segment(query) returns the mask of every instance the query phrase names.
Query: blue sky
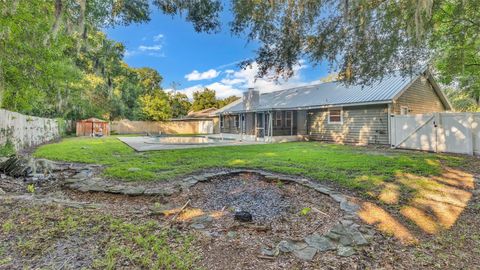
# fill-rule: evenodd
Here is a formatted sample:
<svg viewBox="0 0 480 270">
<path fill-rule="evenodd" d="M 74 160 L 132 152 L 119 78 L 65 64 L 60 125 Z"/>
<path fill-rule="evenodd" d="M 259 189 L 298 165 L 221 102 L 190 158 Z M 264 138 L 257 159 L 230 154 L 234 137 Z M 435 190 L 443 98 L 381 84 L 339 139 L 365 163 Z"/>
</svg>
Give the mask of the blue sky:
<svg viewBox="0 0 480 270">
<path fill-rule="evenodd" d="M 149 67 L 158 70 L 164 79 L 162 87 L 166 89 L 174 88 L 185 93 L 190 97 L 193 91 L 207 87 L 216 90 L 218 98 L 233 95 L 241 95 L 241 92 L 252 86 L 263 92 L 269 92 L 285 88 L 315 83 L 328 74 L 328 69 L 325 64 L 312 68 L 310 64 L 303 62 L 296 68 L 295 75 L 287 81 L 283 81 L 279 84 L 267 79 L 255 79 L 256 69 L 255 64 L 251 69 L 243 70 L 238 67 L 238 61 L 254 57 L 257 44 L 247 42 L 245 37 L 232 36 L 229 31 L 228 24 L 231 20 L 230 12 L 227 7 L 222 14 L 222 32 L 215 34 L 196 33 L 191 25 L 179 16 L 173 17 L 164 15 L 158 11 L 153 12 L 149 23 L 124 26 L 119 26 L 106 30 L 108 37 L 124 44 L 127 50 L 125 61 L 133 67 Z"/>
</svg>

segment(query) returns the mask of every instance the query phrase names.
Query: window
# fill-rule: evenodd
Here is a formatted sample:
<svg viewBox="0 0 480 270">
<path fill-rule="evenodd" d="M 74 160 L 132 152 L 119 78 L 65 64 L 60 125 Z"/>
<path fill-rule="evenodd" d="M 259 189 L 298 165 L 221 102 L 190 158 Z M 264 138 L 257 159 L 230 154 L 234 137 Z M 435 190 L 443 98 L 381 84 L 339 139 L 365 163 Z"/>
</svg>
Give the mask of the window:
<svg viewBox="0 0 480 270">
<path fill-rule="evenodd" d="M 220 127 L 223 128 L 224 126 L 224 116 L 222 115 L 220 115 Z"/>
<path fill-rule="evenodd" d="M 292 111 L 286 111 L 285 114 L 285 119 L 286 127 L 291 127 L 292 125 Z"/>
<path fill-rule="evenodd" d="M 281 127 L 282 123 L 282 112 L 278 111 L 276 112 L 275 113 L 275 126 Z"/>
<path fill-rule="evenodd" d="M 328 123 L 331 124 L 342 124 L 343 122 L 343 120 L 342 109 L 329 109 L 328 112 L 329 112 L 328 119 Z"/>
<path fill-rule="evenodd" d="M 235 115 L 234 118 L 234 123 L 236 128 L 239 128 L 240 127 L 239 120 L 239 115 Z"/>
<path fill-rule="evenodd" d="M 406 106 L 401 106 L 400 109 L 400 114 L 403 115 L 408 115 L 409 111 L 409 108 Z"/>
</svg>

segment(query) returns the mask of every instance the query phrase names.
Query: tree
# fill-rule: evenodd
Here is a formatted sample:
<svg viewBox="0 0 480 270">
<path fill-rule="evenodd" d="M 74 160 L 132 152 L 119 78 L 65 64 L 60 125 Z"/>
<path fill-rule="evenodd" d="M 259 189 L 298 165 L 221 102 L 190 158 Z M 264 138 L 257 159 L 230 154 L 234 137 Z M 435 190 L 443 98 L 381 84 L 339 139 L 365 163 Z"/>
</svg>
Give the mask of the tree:
<svg viewBox="0 0 480 270">
<path fill-rule="evenodd" d="M 140 82 L 141 86 L 145 92 L 150 94 L 159 89 L 160 89 L 160 86 L 163 79 L 161 75 L 156 70 L 149 68 L 138 68 L 140 69 L 136 69 L 136 71 L 140 79 Z"/>
<path fill-rule="evenodd" d="M 224 99 L 220 99 L 217 101 L 218 107 L 219 108 L 221 108 L 231 103 L 236 101 L 236 100 L 240 99 L 240 97 L 234 96 L 230 96 Z"/>
<path fill-rule="evenodd" d="M 140 97 L 140 101 L 143 115 L 145 120 L 160 121 L 170 119 L 172 116 L 172 110 L 169 103 L 168 95 L 162 90 L 157 90 L 150 94 L 146 94 Z"/>
<path fill-rule="evenodd" d="M 63 117 L 71 119 L 77 119 L 95 116 L 112 120 L 122 118 L 135 120 L 144 117 L 139 97 L 159 91 L 162 78 L 157 71 L 147 68 L 133 69 L 122 60 L 125 49 L 122 44 L 109 39 L 87 19 L 85 23 L 89 30 L 83 38 L 71 33 L 62 27 L 45 46 L 42 42 L 45 36 L 51 34 L 51 24 L 55 19 L 55 5 L 49 1 L 33 0 L 31 1 L 17 1 L 16 5 L 11 1 L 0 1 L 0 79 L 0 107 L 23 113 L 47 117 Z M 79 6 L 69 7 L 74 1 L 60 1 L 64 8 L 75 10 Z M 78 50 L 79 41 L 84 45 Z M 88 1 L 88 5 L 94 5 L 94 1 Z"/>
<path fill-rule="evenodd" d="M 192 105 L 188 99 L 187 95 L 183 94 L 184 93 L 174 92 L 175 93 L 170 92 L 169 94 L 168 92 L 169 101 L 172 111 L 172 117 L 175 118 L 179 118 L 187 115 Z"/>
<path fill-rule="evenodd" d="M 218 106 L 216 96 L 216 92 L 213 90 L 206 88 L 202 91 L 195 91 L 193 94 L 193 99 L 192 110 L 195 111 L 199 111 L 204 109 L 213 108 L 218 108 Z"/>
<path fill-rule="evenodd" d="M 43 44 L 46 45 L 53 39 L 57 38 L 59 32 L 64 31 L 69 35 L 75 35 L 83 38 L 76 40 L 78 45 L 82 45 L 82 41 L 86 40 L 87 33 L 93 29 L 95 31 L 103 27 L 118 25 L 127 25 L 131 23 L 140 23 L 149 21 L 152 5 L 156 7 L 165 14 L 170 15 L 177 15 L 183 13 L 187 13 L 186 20 L 192 23 L 196 31 L 202 31 L 209 32 L 217 30 L 220 24 L 218 18 L 218 14 L 222 9 L 220 2 L 216 0 L 155 0 L 151 2 L 147 0 L 113 0 L 109 1 L 99 0 L 55 0 L 54 9 L 54 18 L 51 23 L 50 31 L 44 38 Z"/>
<path fill-rule="evenodd" d="M 234 19 L 232 23 L 232 31 L 237 34 L 247 33 L 250 41 L 257 41 L 261 44 L 256 57 L 244 62 L 244 66 L 256 61 L 259 67 L 259 76 L 271 74 L 288 77 L 293 74 L 293 68 L 302 59 L 306 59 L 315 64 L 325 61 L 329 62 L 331 68 L 339 71 L 340 79 L 347 83 L 358 83 L 367 84 L 386 75 L 399 71 L 404 74 L 411 74 L 417 72 L 419 67 L 431 64 L 443 83 L 453 83 L 457 86 L 480 106 L 480 38 L 478 34 L 480 30 L 480 1 L 446 0 L 426 0 L 370 1 L 366 0 L 352 1 L 314 1 L 308 0 L 282 1 L 262 1 L 241 0 L 233 2 Z"/>
<path fill-rule="evenodd" d="M 451 1 L 442 5 L 441 12 L 435 13 L 433 19 L 436 23 L 432 39 L 432 47 L 437 47 L 437 53 L 434 59 L 434 65 L 442 82 L 457 90 L 450 89 L 449 93 L 456 109 L 480 111 L 480 38 L 478 34 L 480 31 L 480 3 L 477 1 Z"/>
</svg>

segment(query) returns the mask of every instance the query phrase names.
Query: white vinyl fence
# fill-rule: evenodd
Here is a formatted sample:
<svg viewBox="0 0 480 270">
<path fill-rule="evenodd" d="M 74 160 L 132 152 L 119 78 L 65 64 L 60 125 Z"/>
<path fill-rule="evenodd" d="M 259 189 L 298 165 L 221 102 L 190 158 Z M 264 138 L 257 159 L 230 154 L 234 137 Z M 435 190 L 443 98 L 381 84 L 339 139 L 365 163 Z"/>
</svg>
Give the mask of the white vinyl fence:
<svg viewBox="0 0 480 270">
<path fill-rule="evenodd" d="M 390 134 L 392 147 L 399 148 L 413 149 L 437 152 L 441 152 L 456 153 L 472 155 L 480 155 L 480 113 L 436 113 L 432 114 L 406 115 L 392 115 L 390 119 Z"/>
</svg>

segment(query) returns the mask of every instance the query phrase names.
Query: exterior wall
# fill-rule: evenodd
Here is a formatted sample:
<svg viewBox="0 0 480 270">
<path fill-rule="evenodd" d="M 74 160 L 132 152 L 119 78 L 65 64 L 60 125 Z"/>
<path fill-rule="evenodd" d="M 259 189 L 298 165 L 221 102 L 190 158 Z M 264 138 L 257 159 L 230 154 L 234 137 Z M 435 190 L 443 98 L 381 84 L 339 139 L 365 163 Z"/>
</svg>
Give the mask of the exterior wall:
<svg viewBox="0 0 480 270">
<path fill-rule="evenodd" d="M 112 133 L 123 134 L 139 134 L 149 132 L 147 133 L 157 134 L 161 133 L 168 134 L 190 134 L 209 133 L 213 133 L 214 129 L 214 121 L 211 119 L 201 120 L 203 119 L 194 119 L 190 120 L 168 121 L 133 121 L 127 120 L 113 121 L 110 126 Z"/>
<path fill-rule="evenodd" d="M 248 135 L 255 135 L 255 113 L 246 113 L 245 116 L 245 133 Z"/>
<path fill-rule="evenodd" d="M 339 143 L 372 144 L 388 144 L 388 120 L 387 105 L 371 105 L 369 106 L 343 107 L 343 124 L 328 124 L 328 109 L 311 110 L 308 114 L 308 124 L 310 139 L 315 140 L 333 141 Z"/>
<path fill-rule="evenodd" d="M 92 133 L 99 135 L 100 133 L 105 136 L 109 136 L 110 134 L 110 126 L 108 122 L 98 122 L 92 123 L 94 122 L 88 122 L 78 121 L 76 124 L 76 136 L 92 136 Z M 100 128 L 101 130 L 103 132 L 100 132 Z"/>
<path fill-rule="evenodd" d="M 213 134 L 217 134 L 220 133 L 220 126 L 219 117 L 214 117 L 213 119 L 212 117 L 213 125 Z"/>
<path fill-rule="evenodd" d="M 227 133 L 236 134 L 240 134 L 241 129 L 240 128 L 240 119 L 238 119 L 238 126 L 236 126 L 235 122 L 235 118 L 237 117 L 241 117 L 238 115 L 223 115 L 223 127 L 221 127 L 221 133 Z"/>
<path fill-rule="evenodd" d="M 429 81 L 429 80 L 423 77 L 420 77 L 393 103 L 392 109 L 394 114 L 400 114 L 401 106 L 406 106 L 410 109 L 408 114 L 420 114 L 436 112 L 441 112 L 445 111 L 445 107 Z"/>
<path fill-rule="evenodd" d="M 239 114 L 234 114 L 230 115 L 223 115 L 223 118 L 224 126 L 220 128 L 220 133 L 223 133 L 238 134 L 242 133 L 242 128 L 241 115 Z M 245 113 L 245 120 L 244 133 L 247 135 L 255 135 L 255 113 Z M 235 126 L 235 117 L 238 116 L 239 118 L 239 127 Z"/>
<path fill-rule="evenodd" d="M 306 135 L 308 134 L 307 117 L 307 111 L 301 110 L 302 111 L 297 111 L 297 115 L 296 119 L 297 125 L 297 134 L 300 135 Z"/>
<path fill-rule="evenodd" d="M 65 120 L 61 120 L 37 117 L 29 116 L 18 113 L 0 109 L 0 146 L 4 146 L 7 142 L 12 143 L 16 150 L 20 150 L 29 147 L 38 145 L 61 137 L 61 134 L 65 133 L 68 124 Z"/>
</svg>

